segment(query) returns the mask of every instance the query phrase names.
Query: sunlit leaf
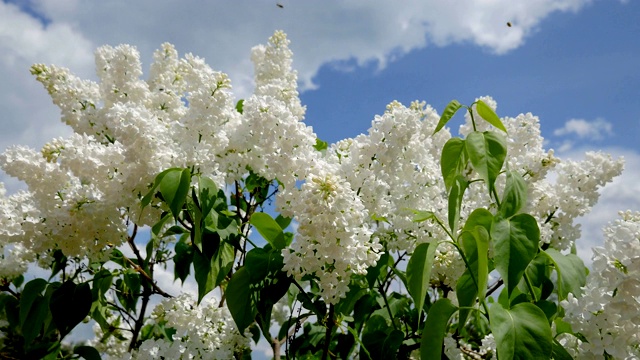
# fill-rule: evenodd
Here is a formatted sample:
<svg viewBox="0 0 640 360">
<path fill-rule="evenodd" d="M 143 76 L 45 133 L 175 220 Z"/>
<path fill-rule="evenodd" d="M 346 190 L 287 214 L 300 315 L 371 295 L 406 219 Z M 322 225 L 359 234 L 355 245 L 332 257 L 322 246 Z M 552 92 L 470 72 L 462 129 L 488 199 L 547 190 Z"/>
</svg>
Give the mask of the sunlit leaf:
<svg viewBox="0 0 640 360">
<path fill-rule="evenodd" d="M 456 100 L 451 100 L 445 108 L 437 125 L 433 133 L 434 134 L 443 128 L 447 123 L 463 105 L 462 105 Z"/>
</svg>

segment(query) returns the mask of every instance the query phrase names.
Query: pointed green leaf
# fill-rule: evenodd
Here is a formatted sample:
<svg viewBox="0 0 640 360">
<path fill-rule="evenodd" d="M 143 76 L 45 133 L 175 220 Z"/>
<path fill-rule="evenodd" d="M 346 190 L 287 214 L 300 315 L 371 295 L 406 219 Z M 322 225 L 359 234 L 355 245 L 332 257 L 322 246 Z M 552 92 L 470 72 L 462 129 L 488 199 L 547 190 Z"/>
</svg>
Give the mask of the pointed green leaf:
<svg viewBox="0 0 640 360">
<path fill-rule="evenodd" d="M 240 333 L 244 333 L 245 329 L 254 322 L 257 311 L 251 300 L 251 276 L 244 266 L 242 267 L 235 272 L 228 285 L 225 293 L 227 297 L 227 305 L 232 316 Z"/>
<path fill-rule="evenodd" d="M 478 296 L 480 302 L 484 301 L 487 289 L 489 269 L 488 257 L 489 243 L 489 234 L 485 228 L 477 225 L 473 234 L 476 241 L 477 251 L 477 273 L 476 273 L 478 285 Z"/>
<path fill-rule="evenodd" d="M 189 169 L 175 169 L 175 171 L 169 172 L 164 176 L 159 186 L 159 190 L 164 200 L 168 205 L 174 218 L 177 219 L 189 192 L 191 180 L 191 174 Z"/>
<path fill-rule="evenodd" d="M 487 185 L 490 195 L 494 187 L 495 181 L 501 170 L 505 160 L 507 152 L 507 142 L 503 135 L 495 132 L 485 132 L 481 133 L 476 131 L 469 134 L 466 139 L 466 148 L 469 159 L 473 167 L 484 181 Z"/>
<path fill-rule="evenodd" d="M 177 242 L 176 242 L 174 250 L 175 254 L 173 258 L 174 264 L 174 279 L 180 279 L 183 284 L 190 272 L 190 268 L 194 257 L 194 253 L 193 246 L 189 245 L 186 241 L 186 237 L 184 236 Z"/>
<path fill-rule="evenodd" d="M 462 230 L 473 232 L 476 226 L 481 226 L 485 228 L 490 233 L 494 217 L 491 212 L 483 208 L 478 208 L 473 211 L 468 217 Z"/>
<path fill-rule="evenodd" d="M 451 187 L 456 177 L 462 175 L 467 164 L 467 158 L 464 139 L 453 137 L 446 142 L 443 148 L 441 158 L 441 171 L 447 192 Z"/>
<path fill-rule="evenodd" d="M 456 292 L 458 299 L 459 306 L 461 307 L 459 315 L 460 319 L 459 324 L 460 330 L 464 326 L 470 310 L 461 308 L 475 306 L 477 298 L 480 302 L 484 301 L 487 287 L 489 269 L 488 258 L 489 233 L 482 225 L 476 225 L 473 231 L 464 230 L 460 235 L 458 240 L 464 252 L 468 266 L 465 272 L 459 279 L 456 286 Z"/>
<path fill-rule="evenodd" d="M 275 220 L 276 222 L 280 227 L 283 231 L 289 226 L 293 218 L 285 217 L 279 214 L 276 218 Z"/>
<path fill-rule="evenodd" d="M 422 243 L 416 247 L 408 262 L 406 271 L 407 275 L 407 284 L 409 293 L 414 301 L 418 314 L 420 314 L 422 310 L 427 292 L 429 288 L 430 280 L 435 254 L 438 243 Z"/>
<path fill-rule="evenodd" d="M 563 346 L 563 345 L 559 343 L 557 339 L 554 338 L 552 346 L 552 359 L 557 360 L 574 360 L 574 359 Z"/>
<path fill-rule="evenodd" d="M 507 131 L 497 114 L 494 111 L 494 110 L 481 100 L 476 101 L 476 109 L 479 115 L 485 120 L 495 127 L 505 132 L 506 133 Z"/>
<path fill-rule="evenodd" d="M 558 274 L 558 297 L 560 301 L 566 299 L 569 293 L 573 293 L 577 297 L 581 296 L 583 292 L 581 288 L 586 285 L 586 268 L 582 260 L 576 255 L 572 254 L 564 255 L 558 251 L 552 248 L 549 248 L 543 252 L 546 253 L 552 261 Z"/>
<path fill-rule="evenodd" d="M 445 108 L 437 125 L 433 133 L 434 134 L 443 128 L 447 123 L 463 105 L 462 105 L 456 100 L 451 100 Z"/>
<path fill-rule="evenodd" d="M 48 303 L 42 295 L 38 295 L 32 302 L 24 322 L 21 326 L 22 333 L 24 337 L 24 343 L 30 346 L 33 341 L 41 331 L 46 318 L 49 313 Z"/>
<path fill-rule="evenodd" d="M 462 175 L 458 175 L 455 179 L 450 190 L 448 198 L 448 220 L 451 231 L 455 234 L 457 231 L 458 223 L 460 216 L 460 212 L 465 191 L 468 187 L 469 183 Z"/>
<path fill-rule="evenodd" d="M 23 290 L 22 294 L 20 298 L 20 307 L 19 318 L 20 326 L 23 327 L 34 302 L 37 298 L 42 296 L 42 292 L 43 292 L 47 285 L 47 281 L 41 278 L 37 278 L 28 282 L 25 286 Z"/>
<path fill-rule="evenodd" d="M 76 346 L 74 349 L 74 354 L 78 355 L 82 358 L 86 360 L 101 360 L 101 358 L 100 354 L 95 348 L 91 346 L 87 346 L 83 345 L 84 346 Z"/>
<path fill-rule="evenodd" d="M 194 251 L 193 257 L 194 277 L 198 286 L 198 304 L 205 295 L 215 288 L 214 284 L 215 280 L 211 273 L 212 269 L 212 261 L 199 251 Z M 215 267 L 215 261 L 214 264 Z"/>
<path fill-rule="evenodd" d="M 90 287 L 87 283 L 82 283 L 77 285 L 70 280 L 64 283 L 52 293 L 49 306 L 55 323 L 61 334 L 62 339 L 79 323 L 84 319 L 91 309 L 92 301 L 92 295 Z"/>
<path fill-rule="evenodd" d="M 254 226 L 267 242 L 277 250 L 283 250 L 286 246 L 286 242 L 284 236 L 283 230 L 277 222 L 268 214 L 261 212 L 256 212 L 251 217 L 250 224 Z"/>
<path fill-rule="evenodd" d="M 453 305 L 449 299 L 441 298 L 434 303 L 429 310 L 422 334 L 420 350 L 421 359 L 428 360 L 440 360 L 442 356 L 443 341 L 446 334 L 448 322 L 457 309 L 457 307 Z"/>
<path fill-rule="evenodd" d="M 144 196 L 141 202 L 142 208 L 147 207 L 155 195 L 156 190 L 161 183 L 163 179 L 167 174 L 183 170 L 179 168 L 171 168 L 166 170 L 165 170 L 158 174 L 154 180 L 154 183 L 150 190 Z"/>
<path fill-rule="evenodd" d="M 218 198 L 217 196 L 219 191 L 214 181 L 208 177 L 200 176 L 198 180 L 198 197 L 201 210 L 201 217 L 206 218 L 209 214 L 209 212 L 213 209 L 217 202 Z"/>
<path fill-rule="evenodd" d="M 501 204 L 500 203 L 499 213 L 505 218 L 509 218 L 517 213 L 526 205 L 527 199 L 527 186 L 521 175 L 514 171 L 507 171 L 506 176 L 506 183 Z"/>
<path fill-rule="evenodd" d="M 494 303 L 489 309 L 490 319 L 490 325 L 496 341 L 497 347 L 497 354 L 500 359 L 550 359 L 552 350 L 552 344 L 553 340 L 551 328 L 543 311 L 533 304 L 525 302 L 515 305 L 510 309 L 506 309 L 498 303 Z"/>
<path fill-rule="evenodd" d="M 540 237 L 540 232 L 535 218 L 528 214 L 518 214 L 509 219 L 499 219 L 494 222 L 491 229 L 491 237 L 494 242 L 495 253 L 494 258 L 496 268 L 504 280 L 509 296 L 523 276 L 525 270 L 529 264 L 537 254 Z"/>
<path fill-rule="evenodd" d="M 424 221 L 436 219 L 436 217 L 435 213 L 431 211 L 417 210 L 411 210 L 414 214 L 414 216 L 412 220 L 414 222 L 424 222 Z"/>
</svg>

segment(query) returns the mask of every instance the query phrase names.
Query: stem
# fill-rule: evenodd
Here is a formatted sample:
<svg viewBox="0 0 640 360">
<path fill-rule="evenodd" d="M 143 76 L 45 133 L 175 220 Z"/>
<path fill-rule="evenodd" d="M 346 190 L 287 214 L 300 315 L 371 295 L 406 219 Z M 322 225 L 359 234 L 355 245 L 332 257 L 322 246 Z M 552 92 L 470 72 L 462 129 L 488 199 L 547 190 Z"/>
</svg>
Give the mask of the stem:
<svg viewBox="0 0 640 360">
<path fill-rule="evenodd" d="M 476 278 L 470 268 L 468 261 L 464 255 L 464 254 L 458 244 L 454 242 L 453 245 L 455 246 L 459 253 L 465 264 L 465 267 L 470 270 L 469 271 L 470 276 L 476 287 L 476 289 L 480 290 L 478 287 L 478 282 Z M 480 302 L 484 309 L 487 316 L 488 316 L 489 312 L 488 308 L 485 301 L 484 300 Z"/>
<path fill-rule="evenodd" d="M 392 313 L 391 312 L 389 304 L 384 289 L 383 285 L 378 279 L 379 287 L 379 291 L 381 294 L 390 318 L 390 319 L 395 330 L 397 330 L 397 327 Z"/>
<path fill-rule="evenodd" d="M 320 358 L 324 360 L 329 359 L 329 352 L 331 336 L 333 330 L 334 322 L 333 318 L 334 314 L 334 306 L 335 305 L 331 304 L 329 310 L 329 312 L 326 325 L 325 340 L 322 357 Z"/>
<path fill-rule="evenodd" d="M 473 112 L 471 107 L 467 107 L 467 109 L 470 115 L 472 123 L 474 133 L 477 130 L 474 117 Z"/>
<path fill-rule="evenodd" d="M 281 344 L 280 340 L 276 339 L 273 339 L 271 346 L 272 347 L 274 360 L 280 360 L 280 352 Z"/>
<path fill-rule="evenodd" d="M 134 329 L 132 334 L 132 338 L 129 347 L 129 352 L 137 348 L 138 336 L 143 324 L 147 306 L 149 302 L 152 291 L 147 283 L 143 283 L 143 288 L 144 288 L 142 296 L 142 303 L 138 319 L 136 320 Z"/>
<path fill-rule="evenodd" d="M 487 291 L 486 296 L 489 296 L 504 284 L 504 283 L 503 279 L 500 279 L 497 281 L 492 285 L 491 285 Z"/>
<path fill-rule="evenodd" d="M 525 282 L 530 293 L 534 301 L 534 302 L 538 302 L 538 300 L 536 296 L 532 285 L 529 276 L 528 276 L 525 271 L 524 276 Z"/>
</svg>

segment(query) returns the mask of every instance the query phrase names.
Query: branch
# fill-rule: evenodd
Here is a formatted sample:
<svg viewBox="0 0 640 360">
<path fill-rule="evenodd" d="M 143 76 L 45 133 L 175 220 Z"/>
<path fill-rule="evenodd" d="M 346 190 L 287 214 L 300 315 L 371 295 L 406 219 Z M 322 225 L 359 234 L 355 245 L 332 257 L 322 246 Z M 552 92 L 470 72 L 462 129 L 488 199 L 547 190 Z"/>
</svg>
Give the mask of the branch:
<svg viewBox="0 0 640 360">
<path fill-rule="evenodd" d="M 325 336 L 325 340 L 323 349 L 323 353 L 321 359 L 326 360 L 324 359 L 328 359 L 331 340 L 331 335 L 333 330 L 334 322 L 333 318 L 334 314 L 334 306 L 332 303 L 329 308 L 329 312 L 327 320 Z"/>
</svg>

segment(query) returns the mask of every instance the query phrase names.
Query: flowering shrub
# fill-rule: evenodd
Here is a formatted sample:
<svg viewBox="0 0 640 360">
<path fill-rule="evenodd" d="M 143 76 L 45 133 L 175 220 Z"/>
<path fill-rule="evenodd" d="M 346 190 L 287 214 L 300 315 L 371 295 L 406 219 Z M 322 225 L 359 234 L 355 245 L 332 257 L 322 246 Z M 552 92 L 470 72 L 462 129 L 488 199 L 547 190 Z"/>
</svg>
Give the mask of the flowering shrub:
<svg viewBox="0 0 640 360">
<path fill-rule="evenodd" d="M 459 358 L 630 358 L 639 356 L 640 215 L 628 212 L 605 230 L 605 249 L 596 249 L 590 275 L 574 251 L 581 232 L 574 219 L 587 213 L 598 199 L 598 190 L 622 172 L 623 162 L 602 153 L 587 153 L 584 161 L 563 161 L 544 149 L 537 118 L 530 114 L 498 118 L 494 99 L 482 97 L 468 107 L 453 100 L 440 115 L 424 103 L 389 103 L 384 114 L 374 119 L 368 133 L 330 145 L 318 139 L 303 121 L 305 110 L 299 99 L 285 33 L 276 32 L 267 45 L 253 48 L 256 87 L 253 95 L 243 100 L 233 99 L 230 80 L 190 53 L 181 59 L 171 44 L 165 44 L 155 53 L 148 80 L 143 81 L 138 51 L 129 46 L 102 47 L 95 53 L 99 83 L 78 79 L 66 69 L 36 64 L 31 70 L 61 109 L 62 120 L 75 130 L 71 137 L 51 140 L 40 152 L 16 145 L 0 155 L 3 171 L 27 183 L 28 189 L 8 196 L 0 186 L 0 323 L 2 356 L 21 358 L 195 359 L 244 358 L 261 338 L 270 344 L 275 357 L 324 358 Z M 177 281 L 196 281 L 198 294 L 166 292 L 156 275 L 171 268 Z M 94 320 L 95 338 L 84 344 L 69 344 L 67 336 L 82 320 Z M 446 125 L 461 108 L 468 113 L 457 137 L 453 137 Z M 50 271 L 51 277 L 23 282 L 30 263 Z"/>
</svg>

